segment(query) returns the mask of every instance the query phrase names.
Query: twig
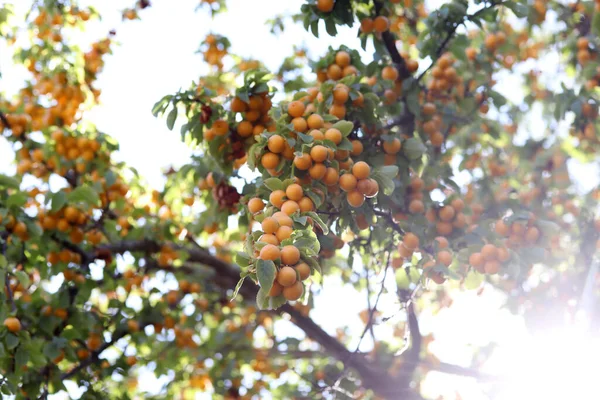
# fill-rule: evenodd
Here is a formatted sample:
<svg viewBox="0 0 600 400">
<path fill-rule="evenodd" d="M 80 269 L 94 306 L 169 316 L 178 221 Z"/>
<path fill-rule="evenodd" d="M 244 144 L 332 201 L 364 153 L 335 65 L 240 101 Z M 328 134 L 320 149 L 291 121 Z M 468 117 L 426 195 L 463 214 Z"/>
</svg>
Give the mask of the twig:
<svg viewBox="0 0 600 400">
<path fill-rule="evenodd" d="M 124 337 L 129 333 L 126 331 L 122 331 L 117 334 L 113 335 L 110 341 L 104 344 L 96 351 L 91 353 L 89 357 L 67 372 L 62 374 L 60 378 L 61 382 L 62 381 L 69 379 L 75 375 L 82 370 L 95 363 L 100 360 L 99 356 L 103 351 L 112 346 L 115 342 Z M 46 387 L 38 398 L 38 400 L 46 399 L 48 395 L 48 390 Z"/>
<path fill-rule="evenodd" d="M 324 211 L 317 210 L 316 212 L 317 214 L 321 214 L 331 216 L 338 216 L 340 214 L 339 211 L 332 212 Z"/>
<path fill-rule="evenodd" d="M 362 341 L 372 326 L 373 322 L 374 313 L 376 312 L 379 301 L 385 287 L 385 281 L 387 273 L 391 258 L 391 252 L 392 251 L 388 252 L 388 256 L 385 269 L 383 278 L 380 290 L 377 296 L 375 303 L 373 307 L 369 309 L 369 317 L 366 325 L 359 339 L 359 341 L 354 352 L 350 353 L 344 361 L 343 359 L 343 364 L 345 365 L 351 361 L 354 356 L 361 354 L 359 351 Z M 336 390 L 339 386 L 344 377 L 347 373 L 346 368 L 340 372 L 335 382 L 331 387 L 331 389 Z M 374 341 L 376 339 L 373 337 Z"/>
<path fill-rule="evenodd" d="M 372 309 L 371 306 L 371 289 L 370 284 L 369 267 L 365 266 L 366 291 L 367 297 L 367 308 L 371 314 Z M 373 341 L 375 343 L 376 340 L 373 327 L 373 323 L 367 325 Z"/>
<path fill-rule="evenodd" d="M 354 353 L 358 352 L 361 344 L 367 332 L 373 325 L 374 315 L 377 310 L 377 307 L 381 296 L 385 288 L 385 282 L 390 264 L 392 251 L 388 251 L 388 254 L 385 266 L 384 273 L 380 289 L 377 296 L 374 306 L 370 310 L 368 319 L 367 324 L 360 337 L 358 344 Z"/>
<path fill-rule="evenodd" d="M 462 21 L 455 23 L 451 30 L 447 31 L 447 35 L 438 48 L 435 54 L 435 58 L 427 68 L 416 79 L 418 83 L 430 69 L 434 66 L 436 61 L 442 54 L 444 52 L 447 45 L 454 35 L 459 26 L 464 24 L 469 21 L 478 16 L 485 11 L 498 5 L 502 5 L 504 2 L 496 2 L 492 0 L 489 6 L 484 7 L 476 12 L 470 15 L 466 15 Z"/>
<path fill-rule="evenodd" d="M 91 225 L 87 228 L 86 227 L 86 232 L 95 229 L 101 229 L 104 221 L 107 216 L 110 216 L 110 201 L 107 201 L 105 206 L 103 208 L 100 217 Z"/>
<path fill-rule="evenodd" d="M 64 248 L 68 250 L 81 256 L 82 261 L 81 263 L 83 267 L 87 270 L 92 259 L 89 254 L 85 252 L 82 248 L 68 241 L 62 239 L 56 235 L 52 233 L 51 237 L 55 242 L 59 244 Z"/>
<path fill-rule="evenodd" d="M 122 331 L 115 334 L 111 339 L 111 340 L 102 345 L 99 349 L 91 354 L 89 358 L 83 361 L 78 365 L 67 372 L 61 375 L 61 380 L 65 380 L 70 378 L 77 374 L 78 372 L 100 360 L 99 355 L 105 350 L 110 347 L 119 340 L 129 334 L 127 331 Z M 144 324 L 141 328 L 145 327 Z"/>
<path fill-rule="evenodd" d="M 387 130 L 397 126 L 402 127 L 409 123 L 414 116 L 411 114 L 405 114 L 382 128 L 386 130 Z"/>
<path fill-rule="evenodd" d="M 12 290 L 10 286 L 9 277 L 9 273 L 7 272 L 6 274 L 5 283 L 8 300 L 10 303 L 12 312 L 16 312 L 17 308 L 16 307 Z"/>
<path fill-rule="evenodd" d="M 206 251 L 206 249 L 199 244 L 193 237 L 189 231 L 184 238 L 198 249 L 204 251 Z"/>
<path fill-rule="evenodd" d="M 392 229 L 401 234 L 404 235 L 405 233 L 401 227 L 393 221 L 393 217 L 390 214 L 374 208 L 373 209 L 374 214 L 378 216 L 383 217 L 390 226 Z"/>
</svg>

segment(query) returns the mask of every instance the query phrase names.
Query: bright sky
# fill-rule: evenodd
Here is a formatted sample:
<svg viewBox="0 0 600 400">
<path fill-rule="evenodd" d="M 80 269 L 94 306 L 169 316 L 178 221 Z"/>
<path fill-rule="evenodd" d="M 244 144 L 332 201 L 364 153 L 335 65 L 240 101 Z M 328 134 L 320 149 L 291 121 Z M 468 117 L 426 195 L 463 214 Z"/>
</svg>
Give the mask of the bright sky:
<svg viewBox="0 0 600 400">
<path fill-rule="evenodd" d="M 166 129 L 165 120 L 153 118 L 151 111 L 152 105 L 163 96 L 188 86 L 206 71 L 201 55 L 194 54 L 202 39 L 212 30 L 229 38 L 232 43 L 231 53 L 262 60 L 271 70 L 277 68 L 284 57 L 291 54 L 293 45 L 306 44 L 310 56 L 322 56 L 329 45 L 336 47 L 342 44 L 359 47 L 355 31 L 340 29 L 341 34 L 334 39 L 324 35 L 318 39 L 304 31 L 303 26 L 289 24 L 283 34 L 273 37 L 263 20 L 273 15 L 298 10 L 303 0 L 228 0 L 229 11 L 212 20 L 206 11 L 193 12 L 199 0 L 153 0 L 150 8 L 141 13 L 142 21 L 128 21 L 122 25 L 119 9 L 134 1 L 105 0 L 80 2 L 95 6 L 104 17 L 103 22 L 90 24 L 89 32 L 78 35 L 77 40 L 86 43 L 104 36 L 109 29 L 116 28 L 119 45 L 113 47 L 114 54 L 107 58 L 97 86 L 102 89 L 101 102 L 88 116 L 100 129 L 116 138 L 122 144 L 118 157 L 137 169 L 155 187 L 162 183 L 162 170 L 169 165 L 179 165 L 187 161 L 190 151 L 180 140 L 177 126 L 172 133 Z M 435 352 L 444 361 L 466 366 L 471 363 L 469 347 L 495 340 L 506 343 L 507 347 L 522 337 L 523 327 L 521 322 L 500 309 L 502 298 L 488 290 L 482 297 L 468 291 L 455 296 L 453 305 L 435 316 L 424 310 L 420 316 L 423 333 L 435 331 Z M 349 287 L 342 288 L 336 280 L 326 280 L 323 294 L 316 299 L 316 308 L 310 315 L 332 335 L 339 326 L 349 326 L 351 332 L 360 332 L 363 326 L 356 312 L 366 309 L 366 300 Z M 471 380 L 453 377 L 448 379 L 433 376 L 423 395 L 447 394 L 462 386 L 464 400 L 477 400 L 485 397 Z M 23 71 L 12 66 L 11 55 L 0 43 L 0 87 L 10 93 L 19 88 L 24 76 Z M 12 154 L 4 140 L 0 138 L 0 171 L 12 171 Z M 382 298 L 383 317 L 399 311 L 393 295 Z M 376 333 L 390 335 L 394 326 L 390 321 L 386 326 L 376 327 Z M 22 11 L 29 1 L 18 0 L 18 10 Z M 372 344 L 367 338 L 363 347 L 367 351 Z"/>
</svg>

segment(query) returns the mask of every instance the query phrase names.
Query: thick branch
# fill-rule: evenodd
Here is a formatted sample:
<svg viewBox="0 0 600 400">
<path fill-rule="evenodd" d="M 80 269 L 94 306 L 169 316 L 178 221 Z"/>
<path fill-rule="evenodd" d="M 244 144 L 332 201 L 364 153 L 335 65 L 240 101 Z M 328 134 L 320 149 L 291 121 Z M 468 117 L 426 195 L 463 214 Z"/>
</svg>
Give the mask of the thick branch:
<svg viewBox="0 0 600 400">
<path fill-rule="evenodd" d="M 419 363 L 420 366 L 430 370 L 442 373 L 475 378 L 479 381 L 484 381 L 488 382 L 493 381 L 497 381 L 498 378 L 482 373 L 476 369 L 464 367 L 448 363 L 442 362 L 438 362 L 422 360 Z"/>
<path fill-rule="evenodd" d="M 382 41 L 383 41 L 389 55 L 399 73 L 399 80 L 401 81 L 409 78 L 411 74 L 407 67 L 406 62 L 397 49 L 394 36 L 389 30 L 381 34 Z M 406 96 L 403 96 L 403 102 L 405 103 L 404 112 L 398 121 L 402 121 L 402 125 L 395 125 L 401 127 L 407 136 L 413 136 L 415 128 L 415 116 L 409 109 L 406 103 Z M 376 14 L 380 14 L 384 4 L 380 1 L 374 1 Z"/>
<path fill-rule="evenodd" d="M 499 378 L 481 372 L 475 368 L 471 367 L 465 367 L 445 362 L 432 360 L 422 359 L 415 366 L 428 370 L 447 374 L 474 378 L 479 381 L 487 382 L 500 380 Z M 272 350 L 268 353 L 272 356 L 288 356 L 297 359 L 322 359 L 324 356 L 323 352 L 315 351 L 290 350 L 282 352 Z M 402 358 L 402 364 L 416 364 Z M 359 356 L 364 357 L 369 355 L 369 353 L 357 353 Z"/>
<path fill-rule="evenodd" d="M 396 41 L 393 34 L 389 31 L 386 31 L 381 34 L 381 38 L 389 54 L 391 59 L 399 73 L 399 79 L 402 80 L 407 78 L 411 75 L 407 67 L 406 62 L 399 52 L 396 46 Z M 375 12 L 378 16 L 380 14 L 384 4 L 380 1 L 375 1 Z"/>
<path fill-rule="evenodd" d="M 418 319 L 416 315 L 412 301 L 407 304 L 407 317 L 408 331 L 410 342 L 410 346 L 403 354 L 403 361 L 407 361 L 403 364 L 400 378 L 403 386 L 409 387 L 416 368 L 420 362 L 420 355 L 422 347 L 422 337 L 419 326 Z"/>
<path fill-rule="evenodd" d="M 82 248 L 66 240 L 61 239 L 57 235 L 53 234 L 51 236 L 54 241 L 59 244 L 64 248 L 68 250 L 81 256 L 82 263 L 80 264 L 85 265 L 86 269 L 89 267 L 90 260 L 92 259 Z"/>
<path fill-rule="evenodd" d="M 346 367 L 355 370 L 360 377 L 364 387 L 373 390 L 382 397 L 392 399 L 409 399 L 409 388 L 399 386 L 386 370 L 368 360 L 362 355 L 351 352 L 336 339 L 326 332 L 310 318 L 304 315 L 292 305 L 286 304 L 276 311 L 281 314 L 285 313 L 289 314 L 296 325 L 303 330 L 308 337 L 318 343 L 333 357 L 346 363 Z M 239 270 L 233 266 L 213 256 L 207 251 L 197 247 L 191 248 L 173 244 L 173 248 L 187 252 L 188 256 L 187 261 L 203 264 L 212 268 L 219 279 L 214 281 L 226 289 L 232 289 L 240 276 Z M 135 241 L 126 241 L 100 246 L 96 250 L 107 250 L 113 253 L 140 252 L 148 254 L 157 252 L 162 248 L 160 244 L 152 240 L 139 240 Z M 258 290 L 257 286 L 247 284 L 242 286 L 240 294 L 248 299 L 255 299 Z"/>
</svg>

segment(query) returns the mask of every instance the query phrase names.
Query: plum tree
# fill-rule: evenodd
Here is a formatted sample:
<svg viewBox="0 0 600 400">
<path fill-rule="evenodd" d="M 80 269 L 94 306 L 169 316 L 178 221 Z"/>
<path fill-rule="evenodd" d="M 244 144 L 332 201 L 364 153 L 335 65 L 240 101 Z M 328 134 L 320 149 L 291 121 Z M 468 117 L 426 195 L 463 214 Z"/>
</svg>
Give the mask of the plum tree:
<svg viewBox="0 0 600 400">
<path fill-rule="evenodd" d="M 11 98 L 4 94 L 0 100 L 0 132 L 15 154 L 15 174 L 0 174 L 0 320 L 0 391 L 24 399 L 41 399 L 64 390 L 66 380 L 80 387 L 86 398 L 127 398 L 144 393 L 134 379 L 147 370 L 169 382 L 158 396 L 187 398 L 201 391 L 219 399 L 284 398 L 356 398 L 423 399 L 418 389 L 428 351 L 418 323 L 417 308 L 440 309 L 444 297 L 457 290 L 494 290 L 503 294 L 512 310 L 536 321 L 550 312 L 571 315 L 600 249 L 599 188 L 586 186 L 567 167 L 576 164 L 593 172 L 600 148 L 598 125 L 600 3 L 501 0 L 452 0 L 430 11 L 422 0 L 307 0 L 290 20 L 277 15 L 272 21 L 275 31 L 299 21 L 310 34 L 336 36 L 341 26 L 355 31 L 359 38 L 330 50 L 308 63 L 312 72 L 306 74 L 306 51 L 297 47 L 273 74 L 259 60 L 239 58 L 225 36 L 212 32 L 201 38 L 200 51 L 210 72 L 188 88 L 163 96 L 151 110 L 171 130 L 180 123 L 180 136 L 195 152 L 183 167 L 166 172 L 164 188 L 151 188 L 125 163 L 114 160 L 117 142 L 85 119 L 102 95 L 97 82 L 117 31 L 80 48 L 69 41 L 74 30 L 100 18 L 98 12 L 73 0 L 33 1 L 25 22 L 10 17 L 11 5 L 0 7 L 0 38 L 28 74 L 20 90 Z M 365 331 L 331 334 L 311 318 L 315 298 L 331 290 L 324 280 L 334 279 L 367 297 L 368 310 L 357 310 Z M 393 323 L 381 317 L 381 294 L 393 297 L 405 333 L 378 339 L 373 326 Z M 123 11 L 123 23 L 143 18 L 150 1 L 139 0 Z M 198 12 L 227 13 L 227 0 L 202 0 Z M 374 344 L 371 354 L 361 353 L 361 342 L 369 331 Z M 281 323 L 294 324 L 303 334 L 291 336 Z M 327 313 L 347 305 L 340 297 Z M 548 296 L 555 296 L 561 304 L 547 305 Z M 461 373 L 466 369 L 449 368 L 444 372 Z"/>
</svg>

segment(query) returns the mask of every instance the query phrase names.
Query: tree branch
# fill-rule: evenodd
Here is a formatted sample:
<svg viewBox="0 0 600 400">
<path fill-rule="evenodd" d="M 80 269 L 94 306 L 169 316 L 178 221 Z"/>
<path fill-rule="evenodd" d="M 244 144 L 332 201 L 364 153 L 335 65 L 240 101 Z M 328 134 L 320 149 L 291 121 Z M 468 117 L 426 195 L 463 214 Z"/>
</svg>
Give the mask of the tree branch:
<svg viewBox="0 0 600 400">
<path fill-rule="evenodd" d="M 479 381 L 489 382 L 499 380 L 500 378 L 490 375 L 481 372 L 475 368 L 471 367 L 465 367 L 445 362 L 433 360 L 422 359 L 415 365 L 418 367 L 425 368 L 424 369 L 441 373 L 475 378 Z M 306 350 L 307 351 L 297 350 L 290 350 L 283 352 L 277 352 L 273 350 L 268 353 L 272 355 L 287 356 L 294 358 L 313 359 L 323 358 L 324 356 L 323 352 Z M 400 357 L 402 360 L 402 364 L 409 364 L 414 365 L 415 363 Z M 362 357 L 366 357 L 369 353 L 356 353 Z"/>
<path fill-rule="evenodd" d="M 406 62 L 397 49 L 394 36 L 389 30 L 381 34 L 382 40 L 393 63 L 398 71 L 399 75 L 398 79 L 401 81 L 408 78 L 412 75 L 408 70 Z M 403 114 L 398 121 L 402 121 L 402 124 L 395 125 L 402 127 L 405 132 L 403 132 L 409 136 L 413 136 L 415 128 L 415 116 L 409 109 L 406 103 L 406 96 L 403 96 L 404 108 Z M 383 3 L 380 1 L 375 1 L 375 12 L 378 16 L 383 8 Z"/>
<path fill-rule="evenodd" d="M 89 264 L 93 258 L 80 247 L 68 241 L 64 240 L 60 238 L 57 235 L 53 234 L 51 236 L 52 240 L 53 240 L 64 248 L 68 250 L 81 256 L 81 260 L 82 260 L 81 264 L 89 268 Z"/>
<path fill-rule="evenodd" d="M 83 361 L 78 365 L 67 372 L 61 375 L 61 380 L 65 380 L 72 377 L 82 370 L 100 360 L 99 355 L 105 350 L 110 347 L 120 339 L 128 335 L 128 331 L 122 331 L 112 336 L 111 340 L 105 343 L 96 351 L 91 354 L 87 359 Z"/>
<path fill-rule="evenodd" d="M 489 9 L 502 4 L 502 1 L 498 2 L 491 0 L 489 6 L 484 7 L 472 14 L 467 14 L 462 21 L 455 23 L 453 27 L 448 31 L 446 36 L 436 51 L 435 56 L 430 65 L 417 77 L 417 82 L 421 81 L 424 76 L 435 64 L 435 63 L 443 53 L 446 47 L 456 32 L 459 26 L 465 24 L 465 22 L 469 21 L 477 17 L 484 12 Z"/>
<path fill-rule="evenodd" d="M 412 301 L 409 301 L 406 308 L 407 316 L 408 332 L 407 343 L 410 339 L 410 346 L 402 354 L 404 363 L 400 375 L 403 386 L 409 387 L 416 368 L 420 361 L 420 355 L 422 347 L 422 337 L 420 330 L 417 316 Z"/>
<path fill-rule="evenodd" d="M 402 80 L 407 78 L 411 75 L 407 68 L 406 62 L 399 52 L 397 48 L 395 43 L 396 41 L 393 34 L 389 30 L 381 33 L 381 38 L 389 54 L 391 59 L 399 73 L 399 79 Z M 383 8 L 383 3 L 380 1 L 375 1 L 375 13 L 379 16 Z"/>
<path fill-rule="evenodd" d="M 378 305 L 380 298 L 384 291 L 385 287 L 385 282 L 390 264 L 391 256 L 391 250 L 388 254 L 387 260 L 385 266 L 384 273 L 380 289 L 377 296 L 373 307 L 369 309 L 368 320 L 364 330 L 361 335 L 355 353 L 359 351 L 360 345 L 368 330 L 372 329 L 374 321 L 374 315 L 377 310 Z M 375 340 L 374 336 L 373 338 L 374 342 Z"/>
<path fill-rule="evenodd" d="M 489 375 L 482 373 L 476 369 L 465 367 L 443 362 L 438 362 L 426 360 L 420 360 L 418 365 L 427 369 L 438 372 L 453 375 L 462 376 L 475 378 L 479 381 L 483 381 L 490 382 L 499 380 L 499 378 Z M 408 361 L 404 361 L 402 362 L 411 363 Z"/>
<path fill-rule="evenodd" d="M 12 290 L 10 286 L 9 275 L 7 271 L 5 278 L 6 295 L 8 300 L 11 305 L 12 312 L 16 312 L 16 306 Z M 4 231 L 0 234 L 0 238 L 2 241 L 0 244 L 0 254 L 4 255 L 6 251 L 6 239 L 8 236 L 8 231 Z"/>
<path fill-rule="evenodd" d="M 99 355 L 108 348 L 110 347 L 120 339 L 124 337 L 129 334 L 127 331 L 121 331 L 114 334 L 111 338 L 111 340 L 101 345 L 99 349 L 91 353 L 89 357 L 81 362 L 70 370 L 62 374 L 60 378 L 62 382 L 63 381 L 71 378 L 84 369 L 93 364 L 100 361 Z M 38 398 L 38 400 L 46 399 L 48 395 L 48 389 L 46 388 L 41 394 Z"/>
<path fill-rule="evenodd" d="M 1 111 L 0 112 L 0 120 L 6 129 L 11 129 L 11 126 L 5 114 Z"/>
<path fill-rule="evenodd" d="M 390 214 L 377 209 L 373 208 L 373 211 L 376 216 L 379 216 L 383 218 L 389 225 L 392 229 L 401 234 L 404 235 L 405 233 L 401 227 L 396 223 L 394 222 L 393 218 Z"/>
<path fill-rule="evenodd" d="M 310 318 L 304 315 L 288 302 L 275 312 L 281 314 L 286 313 L 290 315 L 293 323 L 303 330 L 308 337 L 318 343 L 333 357 L 345 363 L 347 368 L 355 370 L 360 377 L 364 387 L 372 390 L 382 397 L 392 399 L 408 399 L 407 394 L 412 390 L 407 387 L 400 387 L 384 368 L 360 355 L 352 353 L 336 339 L 326 332 Z M 170 244 L 174 249 L 188 252 L 188 262 L 203 264 L 212 268 L 219 279 L 214 281 L 225 289 L 232 289 L 239 279 L 240 271 L 231 265 L 215 257 L 207 251 L 199 248 L 186 247 L 176 244 Z M 160 251 L 162 245 L 152 240 L 145 239 L 143 240 L 124 241 L 96 247 L 96 251 L 109 251 L 113 253 L 140 252 L 148 254 Z M 257 286 L 245 284 L 240 288 L 240 293 L 244 298 L 254 300 L 258 291 Z"/>
<path fill-rule="evenodd" d="M 9 275 L 9 273 L 6 273 L 5 282 L 6 292 L 8 300 L 8 301 L 11 305 L 11 308 L 12 312 L 16 312 L 16 306 L 12 290 L 10 286 Z"/>
</svg>

